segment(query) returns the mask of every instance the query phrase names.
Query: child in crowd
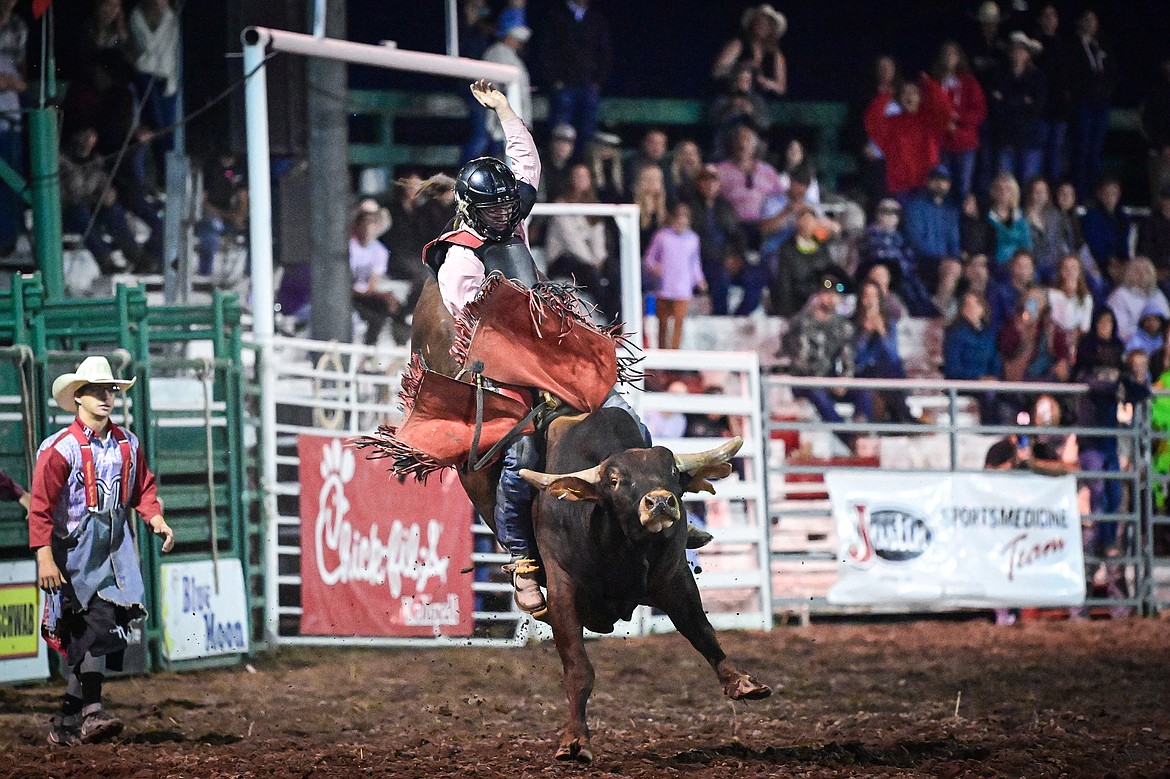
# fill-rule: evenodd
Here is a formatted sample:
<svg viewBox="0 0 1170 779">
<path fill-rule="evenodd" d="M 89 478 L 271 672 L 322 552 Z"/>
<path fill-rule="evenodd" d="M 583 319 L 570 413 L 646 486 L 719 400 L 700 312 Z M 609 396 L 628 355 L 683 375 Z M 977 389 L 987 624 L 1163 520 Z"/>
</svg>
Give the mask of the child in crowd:
<svg viewBox="0 0 1170 779">
<path fill-rule="evenodd" d="M 695 291 L 706 293 L 706 282 L 702 270 L 698 235 L 691 228 L 691 212 L 689 206 L 680 202 L 670 209 L 668 226 L 655 231 L 644 259 L 645 270 L 657 283 L 658 348 L 680 349 L 683 323 L 691 300 Z"/>
<path fill-rule="evenodd" d="M 1148 304 L 1142 311 L 1138 321 L 1138 328 L 1127 341 L 1125 347 L 1127 352 L 1131 353 L 1139 351 L 1147 355 L 1152 355 L 1158 352 L 1163 346 L 1163 330 L 1167 321 L 1165 314 L 1156 304 Z"/>
</svg>

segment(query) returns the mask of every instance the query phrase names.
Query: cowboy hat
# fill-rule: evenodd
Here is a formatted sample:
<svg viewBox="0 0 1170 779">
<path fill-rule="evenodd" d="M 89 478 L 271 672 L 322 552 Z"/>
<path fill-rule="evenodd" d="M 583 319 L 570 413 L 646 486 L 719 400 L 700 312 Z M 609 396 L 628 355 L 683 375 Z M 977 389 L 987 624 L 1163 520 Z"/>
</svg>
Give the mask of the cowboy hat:
<svg viewBox="0 0 1170 779">
<path fill-rule="evenodd" d="M 1041 53 L 1043 49 L 1043 45 L 1038 41 L 1029 37 L 1024 31 L 1013 31 L 1010 35 L 1008 41 L 1010 46 L 1014 47 L 1018 46 L 1023 48 L 1033 55 Z"/>
<path fill-rule="evenodd" d="M 975 14 L 975 19 L 979 22 L 985 24 L 999 24 L 1003 19 L 999 6 L 992 0 L 985 0 L 979 7 Z"/>
<path fill-rule="evenodd" d="M 741 26 L 745 31 L 749 30 L 757 17 L 763 15 L 770 19 L 776 27 L 775 38 L 783 37 L 787 30 L 788 24 L 785 16 L 768 3 L 764 3 L 757 6 L 747 8 L 741 18 Z"/>
<path fill-rule="evenodd" d="M 379 205 L 376 200 L 367 198 L 360 201 L 351 214 L 350 222 L 353 227 L 361 220 L 372 220 L 375 225 L 375 237 L 379 237 L 389 230 L 392 224 L 392 219 L 388 209 Z"/>
<path fill-rule="evenodd" d="M 134 386 L 136 378 L 126 380 L 114 378 L 108 360 L 100 356 L 92 356 L 87 358 L 80 364 L 75 372 L 67 373 L 57 377 L 52 386 L 52 394 L 58 406 L 68 412 L 77 412 L 75 397 L 80 388 L 89 384 L 94 384 L 113 387 L 119 390 L 126 390 Z"/>
</svg>

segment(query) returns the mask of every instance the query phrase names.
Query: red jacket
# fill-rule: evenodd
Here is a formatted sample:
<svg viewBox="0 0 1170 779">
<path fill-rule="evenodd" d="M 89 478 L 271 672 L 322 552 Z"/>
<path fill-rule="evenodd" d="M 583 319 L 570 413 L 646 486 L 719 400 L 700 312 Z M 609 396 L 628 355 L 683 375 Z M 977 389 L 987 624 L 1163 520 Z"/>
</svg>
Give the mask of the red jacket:
<svg viewBox="0 0 1170 779">
<path fill-rule="evenodd" d="M 921 80 L 922 102 L 917 112 L 887 116 L 885 112 L 892 96 L 883 93 L 874 98 L 865 114 L 865 129 L 886 157 L 886 181 L 888 190 L 895 194 L 909 191 L 924 185 L 928 172 L 938 164 L 943 141 L 946 135 L 951 113 L 945 94 L 937 82 L 927 77 Z"/>
<path fill-rule="evenodd" d="M 949 88 L 943 88 L 951 108 L 951 118 L 955 125 L 946 136 L 943 143 L 943 150 L 949 152 L 963 152 L 977 149 L 979 145 L 978 129 L 987 117 L 987 105 L 985 95 L 978 81 L 969 73 L 961 73 Z"/>
</svg>

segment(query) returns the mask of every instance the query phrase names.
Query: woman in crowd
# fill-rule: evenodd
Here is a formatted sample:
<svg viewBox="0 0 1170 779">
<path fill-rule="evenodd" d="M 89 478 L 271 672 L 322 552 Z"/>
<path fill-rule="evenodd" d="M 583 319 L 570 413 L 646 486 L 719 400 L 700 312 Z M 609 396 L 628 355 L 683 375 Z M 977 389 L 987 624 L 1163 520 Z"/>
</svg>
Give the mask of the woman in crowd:
<svg viewBox="0 0 1170 779">
<path fill-rule="evenodd" d="M 930 75 L 941 85 L 951 107 L 951 115 L 942 149 L 942 161 L 952 173 L 952 191 L 961 199 L 972 191 L 979 140 L 979 128 L 986 118 L 987 112 L 986 99 L 981 86 L 972 73 L 965 53 L 957 42 L 950 40 L 942 43 Z"/>
<path fill-rule="evenodd" d="M 717 81 L 727 78 L 738 63 L 747 63 L 755 73 L 755 83 L 762 92 L 774 97 L 784 96 L 787 91 L 787 74 L 786 61 L 778 43 L 787 30 L 787 19 L 768 3 L 746 9 L 741 19 L 741 35 L 727 43 L 716 59 L 712 75 Z"/>
<path fill-rule="evenodd" d="M 906 373 L 898 350 L 897 335 L 897 320 L 888 309 L 880 287 L 874 281 L 865 281 L 861 286 L 853 319 L 855 332 L 854 376 L 864 378 L 906 378 Z M 896 390 L 889 389 L 876 392 L 889 417 L 896 422 L 904 423 L 915 420 L 906 405 L 904 395 Z"/>
<path fill-rule="evenodd" d="M 975 193 L 969 193 L 963 198 L 960 219 L 960 245 L 963 256 L 968 258 L 978 255 L 993 257 L 996 251 L 996 232 L 985 212 L 981 209 Z"/>
<path fill-rule="evenodd" d="M 642 246 L 648 246 L 655 232 L 668 224 L 667 196 L 664 176 L 661 168 L 655 165 L 648 165 L 639 169 L 633 185 L 632 202 L 639 207 L 639 223 Z"/>
<path fill-rule="evenodd" d="M 1066 242 L 1066 232 L 1063 228 L 1062 214 L 1052 202 L 1048 183 L 1043 178 L 1037 177 L 1028 182 L 1025 200 L 1024 213 L 1032 239 L 1034 257 L 1038 276 L 1044 283 L 1051 283 L 1055 276 L 1058 263 L 1074 248 Z"/>
<path fill-rule="evenodd" d="M 1005 381 L 1067 381 L 1071 372 L 1071 349 L 1063 331 L 1057 328 L 1050 315 L 1046 289 L 1034 284 L 1022 297 L 1016 311 L 1002 323 L 998 340 Z"/>
<path fill-rule="evenodd" d="M 1020 249 L 1032 250 L 1033 246 L 1029 225 L 1020 208 L 1020 190 L 1017 180 L 1010 173 L 1002 172 L 993 179 L 990 190 L 990 206 L 988 218 L 995 230 L 996 240 L 994 275 L 1000 278 L 1005 274 L 1009 260 Z"/>
<path fill-rule="evenodd" d="M 703 161 L 700 147 L 693 140 L 685 139 L 675 145 L 671 157 L 669 173 L 668 189 L 674 193 L 674 200 L 687 201 L 694 199 L 697 195 L 696 184 L 697 178 L 703 167 Z"/>
<path fill-rule="evenodd" d="M 945 332 L 943 348 L 943 374 L 946 379 L 994 382 L 1000 378 L 1002 368 L 994 331 L 988 325 L 986 319 L 986 305 L 982 296 L 975 291 L 966 291 L 960 297 L 958 315 Z M 996 394 L 991 391 L 977 393 L 976 398 L 980 406 L 980 416 L 983 424 L 996 424 L 1000 418 Z"/>
<path fill-rule="evenodd" d="M 1170 304 L 1157 285 L 1156 272 L 1152 263 L 1146 258 L 1139 257 L 1128 261 L 1123 268 L 1120 286 L 1109 295 L 1107 302 L 1115 317 L 1117 334 L 1124 344 L 1134 334 L 1143 311 L 1152 303 L 1165 316 L 1170 317 Z"/>
<path fill-rule="evenodd" d="M 604 273 L 608 256 L 605 223 L 601 217 L 572 214 L 549 217 L 545 249 L 549 262 L 548 273 L 550 277 L 570 278 L 588 292 L 606 319 L 612 319 L 618 312 L 616 289 Z M 568 190 L 557 201 L 568 203 L 598 203 L 590 166 L 582 161 L 571 165 Z"/>
<path fill-rule="evenodd" d="M 658 321 L 658 347 L 668 349 L 680 349 L 684 321 L 695 290 L 706 292 L 706 283 L 701 264 L 699 236 L 691 228 L 691 211 L 689 206 L 682 202 L 674 204 L 669 213 L 669 224 L 655 232 L 644 257 L 644 268 L 656 291 L 656 314 Z"/>
<path fill-rule="evenodd" d="M 809 179 L 803 201 L 816 204 L 821 203 L 821 193 L 816 176 L 816 170 L 812 160 L 807 157 L 806 150 L 802 142 L 794 138 L 789 141 L 785 148 L 783 165 L 780 174 L 783 187 L 787 190 L 791 181 L 791 177 L 799 171 Z"/>
<path fill-rule="evenodd" d="M 1067 254 L 1059 262 L 1052 287 L 1048 291 L 1048 300 L 1053 322 L 1063 331 L 1071 344 L 1076 344 L 1084 334 L 1089 331 L 1094 304 L 1093 298 L 1087 285 L 1082 263 L 1077 255 Z"/>
</svg>

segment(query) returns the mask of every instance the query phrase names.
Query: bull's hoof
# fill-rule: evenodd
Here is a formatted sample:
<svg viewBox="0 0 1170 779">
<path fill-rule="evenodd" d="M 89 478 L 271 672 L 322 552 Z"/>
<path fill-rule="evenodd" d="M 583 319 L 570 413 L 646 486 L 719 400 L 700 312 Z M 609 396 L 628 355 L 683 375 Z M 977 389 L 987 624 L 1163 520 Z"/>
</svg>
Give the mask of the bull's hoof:
<svg viewBox="0 0 1170 779">
<path fill-rule="evenodd" d="M 723 693 L 733 700 L 756 700 L 769 697 L 772 693 L 771 688 L 759 682 L 747 674 L 741 674 L 735 678 L 723 684 Z"/>
<path fill-rule="evenodd" d="M 555 759 L 559 761 L 569 761 L 587 764 L 592 762 L 594 756 L 588 737 L 565 737 L 560 745 L 555 755 Z"/>
</svg>

